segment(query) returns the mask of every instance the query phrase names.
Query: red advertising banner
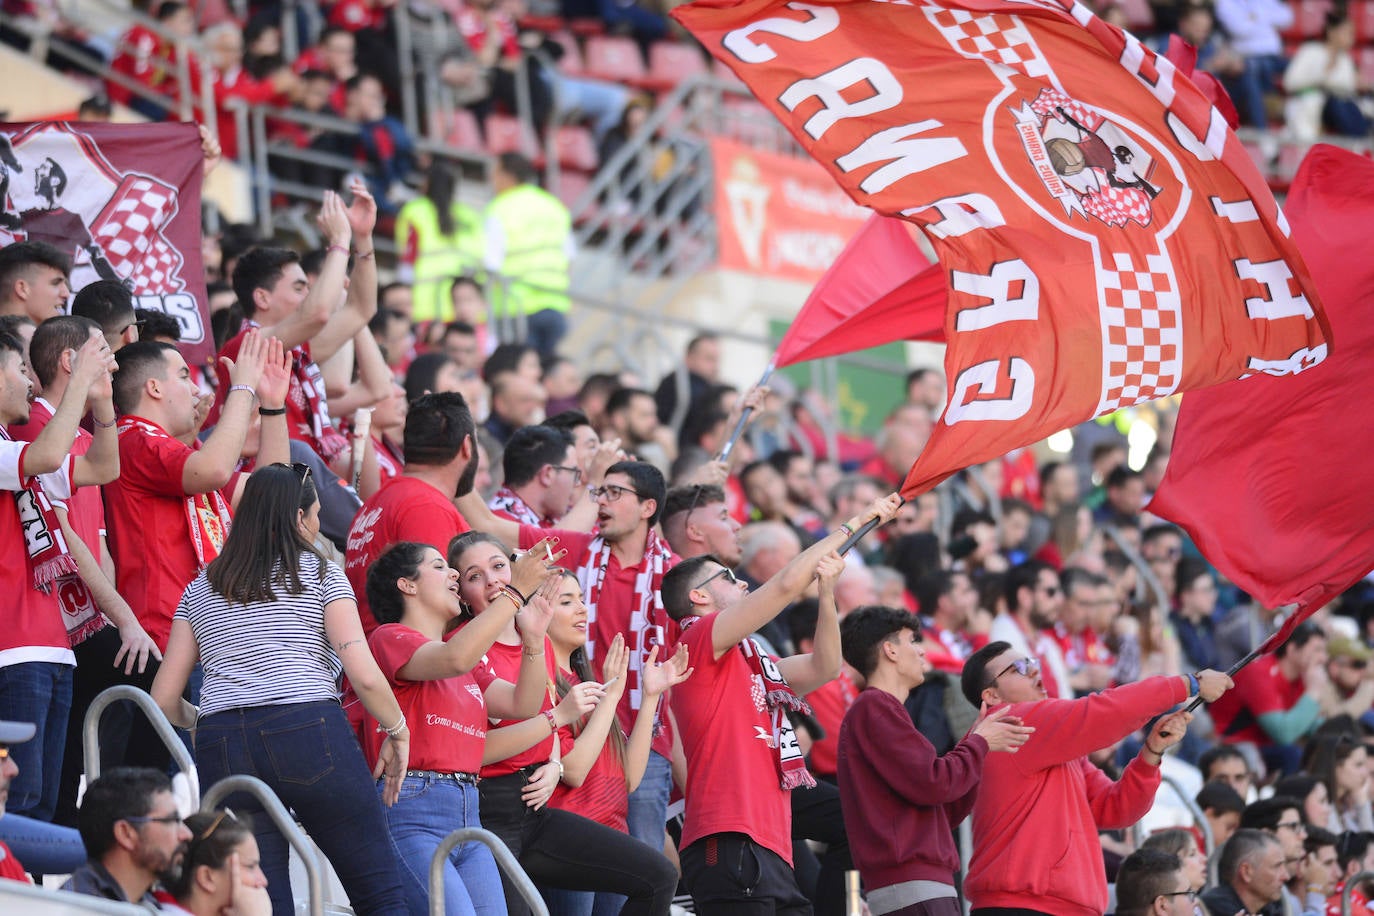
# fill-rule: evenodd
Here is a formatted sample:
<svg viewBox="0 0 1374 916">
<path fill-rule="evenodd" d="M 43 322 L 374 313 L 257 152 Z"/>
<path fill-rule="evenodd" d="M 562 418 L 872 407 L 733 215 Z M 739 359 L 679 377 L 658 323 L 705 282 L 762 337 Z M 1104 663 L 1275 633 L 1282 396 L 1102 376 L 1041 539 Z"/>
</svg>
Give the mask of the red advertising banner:
<svg viewBox="0 0 1374 916">
<path fill-rule="evenodd" d="M 201 255 L 201 210 L 202 154 L 196 125 L 178 123 L 125 125 L 66 122 L 0 123 L 0 247 L 21 240 L 48 241 L 73 259 L 72 292 L 100 279 L 119 281 L 134 294 L 135 307 L 160 310 L 175 318 L 181 327 L 181 347 L 188 362 L 200 363 L 214 356 Z"/>
<path fill-rule="evenodd" d="M 672 14 L 749 87 L 855 202 L 920 225 L 932 241 L 948 278 L 947 351 L 948 405 L 902 490 L 910 498 L 952 474 L 1121 407 L 1257 374 L 1282 375 L 1309 369 L 1327 356 L 1329 341 L 1315 288 L 1278 206 L 1221 112 L 1176 66 L 1072 0 L 893 0 L 697 0 Z"/>
<path fill-rule="evenodd" d="M 862 227 L 870 211 L 853 203 L 816 162 L 759 150 L 725 139 L 715 138 L 710 141 L 715 171 L 715 208 L 718 226 L 720 267 L 814 284 L 840 255 L 851 237 Z"/>
</svg>

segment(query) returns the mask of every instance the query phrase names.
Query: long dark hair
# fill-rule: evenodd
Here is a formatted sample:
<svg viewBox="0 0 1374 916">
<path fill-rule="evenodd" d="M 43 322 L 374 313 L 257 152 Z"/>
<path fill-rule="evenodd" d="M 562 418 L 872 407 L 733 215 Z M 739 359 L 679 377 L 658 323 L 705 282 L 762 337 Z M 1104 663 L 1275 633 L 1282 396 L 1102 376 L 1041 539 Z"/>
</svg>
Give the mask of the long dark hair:
<svg viewBox="0 0 1374 916">
<path fill-rule="evenodd" d="M 365 584 L 365 591 L 370 611 L 379 624 L 399 623 L 404 613 L 404 597 L 396 585 L 399 578 L 414 579 L 418 577 L 421 563 L 427 550 L 434 549 L 430 545 L 416 542 L 396 542 L 368 566 Z"/>
<path fill-rule="evenodd" d="M 569 666 L 580 682 L 588 682 L 597 680 L 586 654 L 585 646 L 574 649 L 570 655 Z M 612 744 L 623 775 L 624 773 L 627 750 L 627 738 L 616 717 L 611 726 L 607 740 Z M 573 686 L 560 668 L 557 674 L 555 687 L 557 696 L 560 701 L 564 699 Z M 571 729 L 575 737 L 585 728 L 590 713 L 572 724 Z M 562 577 L 577 581 L 576 574 L 563 568 L 560 572 Z M 626 781 L 628 787 L 628 775 L 625 774 Z"/>
<path fill-rule="evenodd" d="M 243 604 L 276 600 L 274 585 L 284 587 L 289 595 L 301 594 L 300 563 L 303 554 L 314 554 L 318 560 L 318 578 L 324 579 L 327 560 L 299 532 L 297 511 L 308 511 L 319 499 L 308 465 L 271 464 L 254 471 L 246 483 L 238 512 L 220 553 L 206 568 L 208 583 L 218 594 L 232 602 Z"/>
<path fill-rule="evenodd" d="M 216 870 L 222 868 L 244 840 L 253 835 L 252 822 L 246 814 L 237 814 L 226 808 L 216 812 L 198 812 L 185 819 L 185 825 L 192 834 L 192 840 L 188 843 L 180 871 L 175 880 L 169 883 L 167 888 L 179 902 L 188 902 L 195 883 L 195 872 L 201 865 Z"/>
<path fill-rule="evenodd" d="M 447 549 L 446 560 L 449 566 L 461 573 L 457 561 L 461 554 L 477 544 L 485 543 L 493 545 L 510 559 L 511 552 L 504 542 L 494 535 L 483 531 L 470 530 L 454 537 L 450 542 Z M 473 619 L 475 611 L 464 599 L 461 605 L 462 610 L 460 616 L 451 626 L 460 621 Z"/>
</svg>

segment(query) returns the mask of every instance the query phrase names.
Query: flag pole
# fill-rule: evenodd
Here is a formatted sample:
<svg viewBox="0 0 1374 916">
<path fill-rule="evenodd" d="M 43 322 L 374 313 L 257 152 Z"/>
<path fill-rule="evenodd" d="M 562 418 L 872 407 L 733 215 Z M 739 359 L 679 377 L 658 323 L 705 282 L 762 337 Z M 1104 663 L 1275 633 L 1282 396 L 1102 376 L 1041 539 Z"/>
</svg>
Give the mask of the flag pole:
<svg viewBox="0 0 1374 916">
<path fill-rule="evenodd" d="M 879 526 L 880 522 L 879 518 L 873 518 L 868 521 L 847 538 L 837 550 L 837 553 L 842 556 L 855 546 L 865 536 Z M 899 507 L 905 504 L 906 500 L 904 498 L 899 501 Z"/>
<path fill-rule="evenodd" d="M 1228 677 L 1234 678 L 1239 671 L 1262 655 L 1277 647 L 1271 645 L 1278 636 L 1285 631 L 1282 627 L 1256 648 L 1232 665 L 1226 673 Z M 1197 696 L 1183 710 L 1190 713 L 1203 703 L 1202 696 Z"/>
<path fill-rule="evenodd" d="M 742 434 L 754 409 L 752 406 L 746 406 L 742 412 L 740 417 L 728 440 L 724 445 L 716 460 L 723 462 L 728 462 L 730 454 L 735 444 Z M 761 387 L 766 385 L 775 369 L 774 360 L 770 359 L 756 387 Z"/>
</svg>

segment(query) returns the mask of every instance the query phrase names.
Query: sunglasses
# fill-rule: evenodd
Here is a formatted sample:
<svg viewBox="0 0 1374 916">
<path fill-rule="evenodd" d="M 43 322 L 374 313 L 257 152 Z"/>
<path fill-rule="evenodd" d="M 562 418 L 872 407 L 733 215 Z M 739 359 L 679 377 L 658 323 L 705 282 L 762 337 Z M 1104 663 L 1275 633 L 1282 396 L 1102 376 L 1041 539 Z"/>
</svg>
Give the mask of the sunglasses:
<svg viewBox="0 0 1374 916">
<path fill-rule="evenodd" d="M 1027 657 L 1016 659 L 988 682 L 987 687 L 994 686 L 1001 677 L 1014 670 L 1019 674 L 1026 677 L 1031 677 L 1040 671 L 1040 663 L 1037 659 Z"/>
<path fill-rule="evenodd" d="M 598 500 L 604 497 L 607 502 L 616 502 L 627 492 L 632 493 L 637 497 L 642 499 L 643 495 L 636 490 L 630 488 L 612 484 L 608 484 L 600 487 L 593 488 L 589 491 L 593 500 Z"/>
<path fill-rule="evenodd" d="M 740 581 L 729 567 L 722 567 L 721 569 L 694 587 L 699 589 L 704 587 L 714 580 L 721 577 L 725 577 L 728 583 L 732 585 L 737 585 Z"/>
</svg>

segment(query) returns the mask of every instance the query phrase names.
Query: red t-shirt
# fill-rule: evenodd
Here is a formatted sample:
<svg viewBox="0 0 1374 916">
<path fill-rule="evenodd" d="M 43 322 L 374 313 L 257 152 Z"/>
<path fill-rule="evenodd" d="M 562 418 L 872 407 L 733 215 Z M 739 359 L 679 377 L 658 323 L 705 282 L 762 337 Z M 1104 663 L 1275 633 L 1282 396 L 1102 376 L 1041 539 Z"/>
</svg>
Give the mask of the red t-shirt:
<svg viewBox="0 0 1374 916">
<path fill-rule="evenodd" d="M 709 835 L 728 832 L 743 833 L 792 864 L 791 829 L 792 818 L 789 792 L 781 788 L 776 752 L 772 747 L 772 723 L 761 692 L 755 685 L 751 668 L 739 647 L 733 647 L 715 660 L 711 635 L 717 618 L 713 615 L 701 619 L 681 633 L 678 642 L 687 646 L 694 675 L 674 688 L 674 711 L 687 761 L 685 822 L 679 848 Z"/>
<path fill-rule="evenodd" d="M 1345 882 L 1343 881 L 1337 884 L 1335 892 L 1327 899 L 1326 916 L 1342 916 L 1341 899 Z M 1369 901 L 1359 886 L 1352 890 L 1350 912 L 1354 914 L 1360 914 L 1370 910 Z"/>
<path fill-rule="evenodd" d="M 1113 664 L 1115 657 L 1098 636 L 1092 627 L 1086 627 L 1077 634 L 1070 633 L 1060 624 L 1056 624 L 1052 632 L 1055 640 L 1059 646 L 1067 668 L 1071 672 L 1076 672 L 1086 664 L 1105 665 Z"/>
<path fill-rule="evenodd" d="M 1272 656 L 1242 668 L 1234 677 L 1235 687 L 1209 706 L 1217 734 L 1229 743 L 1248 741 L 1261 745 L 1271 745 L 1273 741 L 1259 724 L 1258 717 L 1266 713 L 1288 711 L 1302 698 L 1305 688 L 1302 678 L 1290 681 L 1282 673 L 1279 661 Z"/>
<path fill-rule="evenodd" d="M 152 434 L 139 424 L 161 429 L 149 421 L 136 418 L 138 422 L 119 435 L 120 476 L 104 487 L 110 549 L 115 563 L 118 588 L 158 647 L 165 652 L 173 614 L 186 587 L 199 572 L 200 564 L 192 539 L 182 471 L 194 450 L 167 434 Z M 228 504 L 237 479 L 236 474 L 220 494 Z M 207 493 L 195 497 L 198 509 L 208 506 Z"/>
<path fill-rule="evenodd" d="M 5 843 L 0 840 L 0 879 L 12 880 L 32 884 L 32 882 L 24 868 Z"/>
<path fill-rule="evenodd" d="M 497 678 L 513 684 L 517 682 L 522 659 L 522 646 L 495 642 L 472 673 L 483 693 Z M 480 775 L 484 778 L 504 776 L 530 765 L 541 765 L 551 758 L 553 747 L 553 735 L 551 734 L 536 745 L 512 757 L 482 767 Z M 548 683 L 538 715 L 554 707 L 556 694 L 554 688 L 556 673 L 556 663 L 552 644 L 545 638 L 545 655 Z M 524 721 L 517 719 L 492 720 L 492 731 Z M 560 750 L 565 751 L 573 746 L 571 740 L 564 740 L 560 733 Z"/>
<path fill-rule="evenodd" d="M 346 542 L 345 571 L 357 597 L 359 614 L 365 633 L 369 634 L 377 627 L 366 598 L 366 574 L 368 566 L 392 544 L 407 541 L 430 544 L 444 554 L 452 537 L 471 529 L 452 501 L 432 485 L 416 478 L 402 475 L 387 483 L 362 506 L 355 517 Z"/>
<path fill-rule="evenodd" d="M 549 802 L 550 807 L 567 810 L 622 832 L 628 833 L 628 788 L 622 762 L 617 751 L 612 736 L 608 735 L 597 758 L 580 786 L 574 788 L 560 782 Z M 567 747 L 574 739 L 571 729 L 565 726 L 560 732 L 560 738 Z M 564 670 L 561 674 L 574 686 L 582 681 L 575 673 Z"/>
<path fill-rule="evenodd" d="M 318 451 L 319 447 L 307 398 L 297 373 L 292 371 L 285 403 L 288 434 L 291 439 L 304 442 Z M 217 423 L 230 386 L 229 372 L 219 360 L 226 357 L 236 362 L 245 336 L 251 328 L 245 327 L 222 347 L 215 362 L 216 372 L 216 391 L 221 393 L 213 403 L 205 424 L 208 429 Z M 309 360 L 310 349 L 308 342 L 291 350 L 294 358 L 298 363 L 303 355 Z M 323 398 L 325 392 L 321 389 L 318 394 Z"/>
<path fill-rule="evenodd" d="M 428 636 L 401 624 L 386 624 L 375 629 L 367 641 L 379 667 L 390 683 L 410 729 L 410 752 L 408 769 L 448 773 L 479 773 L 481 765 L 487 722 L 482 690 L 472 673 L 437 680 L 409 681 L 400 678 L 397 672 L 407 664 L 419 649 L 431 641 Z M 375 764 L 385 735 L 377 731 L 375 721 L 368 717 L 363 733 L 368 737 L 365 749 L 370 767 Z"/>
<path fill-rule="evenodd" d="M 646 568 L 646 561 L 626 569 L 611 550 L 598 601 L 593 608 L 590 601 L 586 653 L 598 677 L 603 677 L 598 649 L 608 646 L 617 634 L 624 635 L 630 655 L 628 681 L 618 708 L 619 725 L 627 734 L 631 732 L 642 697 L 639 677 L 644 659 L 654 644 L 660 645 L 659 660 L 667 659 L 665 634 L 675 631 L 665 614 L 659 610 L 648 621 L 638 621 L 638 607 L 635 597 L 637 579 Z M 588 549 L 597 536 L 590 533 L 520 525 L 519 548 L 525 551 L 545 537 L 556 537 L 566 554 L 559 565 L 576 573 L 582 564 L 589 562 Z M 665 725 L 654 738 L 652 749 L 666 758 L 671 755 L 672 736 L 667 724 L 666 697 L 660 703 L 659 715 Z M 680 561 L 675 554 L 665 566 L 665 571 Z"/>
<path fill-rule="evenodd" d="M 0 567 L 0 595 L 8 596 L 0 632 L 0 667 L 30 662 L 75 664 L 55 594 L 42 592 L 34 587 L 26 540 L 41 523 L 41 516 L 22 520 L 15 495 L 27 479 L 20 476 L 23 454 L 29 446 L 27 442 L 0 440 L 0 488 L 11 492 L 0 494 L 0 550 L 5 557 Z M 50 501 L 63 501 L 70 497 L 73 458 L 68 457 L 59 470 L 42 476 L 44 491 Z"/>
<path fill-rule="evenodd" d="M 53 586 L 68 634 L 72 648 L 108 624 L 95 602 L 94 597 L 78 573 L 60 577 Z M 75 533 L 98 559 L 100 553 L 100 540 L 105 534 L 105 511 L 100 487 L 84 487 L 76 490 L 66 502 L 69 523 Z M 31 406 L 29 423 L 9 428 L 10 436 L 17 441 L 33 441 L 52 418 L 54 410 L 46 400 L 37 397 Z M 79 426 L 70 452 L 74 456 L 85 455 L 94 441 L 92 434 Z"/>
<path fill-rule="evenodd" d="M 825 733 L 821 739 L 812 742 L 808 758 L 808 766 L 813 774 L 819 776 L 836 776 L 840 726 L 846 713 L 857 697 L 858 692 L 847 671 L 842 669 L 838 678 L 828 682 L 806 696 L 814 717 Z"/>
</svg>

